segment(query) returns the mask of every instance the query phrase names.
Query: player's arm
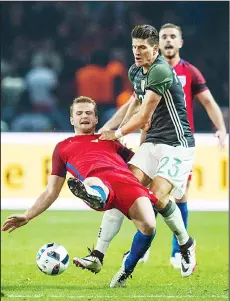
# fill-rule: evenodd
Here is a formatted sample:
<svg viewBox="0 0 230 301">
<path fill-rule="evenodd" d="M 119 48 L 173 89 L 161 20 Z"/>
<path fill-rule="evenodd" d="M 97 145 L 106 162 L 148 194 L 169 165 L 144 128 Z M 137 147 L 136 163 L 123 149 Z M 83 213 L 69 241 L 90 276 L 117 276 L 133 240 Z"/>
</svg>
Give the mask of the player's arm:
<svg viewBox="0 0 230 301">
<path fill-rule="evenodd" d="M 132 99 L 129 105 L 126 113 L 121 123 L 120 124 L 119 128 L 123 126 L 123 125 L 127 123 L 127 122 L 133 115 L 137 113 L 140 106 L 139 100 L 138 99 L 135 93 L 133 93 Z"/>
<path fill-rule="evenodd" d="M 144 125 L 150 121 L 153 114 L 160 101 L 162 96 L 167 89 L 172 85 L 173 79 L 173 73 L 166 64 L 165 66 L 159 66 L 149 71 L 148 76 L 148 82 L 146 88 L 146 92 L 141 106 L 137 114 L 136 114 L 124 125 L 120 129 L 115 132 L 111 131 L 103 132 L 99 139 L 104 140 L 112 140 L 117 139 L 130 133 L 138 129 L 141 129 Z"/>
<path fill-rule="evenodd" d="M 207 86 L 205 79 L 202 74 L 197 68 L 190 64 L 190 69 L 192 76 L 192 90 L 197 100 L 199 100 L 204 107 L 209 117 L 215 126 L 217 130 L 216 135 L 217 136 L 219 140 L 219 144 L 221 147 L 224 145 L 224 141 L 226 136 L 226 129 L 224 121 L 223 115 L 220 108 L 216 102 Z"/>
<path fill-rule="evenodd" d="M 215 126 L 217 130 L 216 135 L 218 137 L 220 146 L 223 147 L 224 145 L 226 134 L 226 127 L 224 121 L 223 115 L 219 106 L 216 102 L 211 93 L 210 90 L 206 90 L 196 95 L 196 97 L 201 103 L 204 107 L 209 117 Z"/>
<path fill-rule="evenodd" d="M 128 134 L 138 129 L 140 129 L 147 123 L 148 123 L 151 118 L 151 117 L 160 101 L 161 97 L 160 95 L 155 92 L 151 90 L 147 90 L 144 99 L 140 108 L 137 114 L 136 114 L 121 128 L 121 132 L 123 136 Z"/>
<path fill-rule="evenodd" d="M 132 94 L 128 101 L 120 107 L 117 111 L 112 117 L 110 120 L 108 120 L 98 132 L 101 133 L 103 132 L 101 131 L 107 130 L 114 129 L 118 128 L 125 116 L 128 110 L 130 103 L 132 102 L 136 95 Z"/>
<path fill-rule="evenodd" d="M 65 179 L 58 176 L 52 175 L 51 175 L 46 189 L 37 199 L 33 206 L 29 209 L 23 214 L 14 214 L 8 217 L 7 219 L 4 223 L 2 227 L 2 231 L 7 231 L 11 232 L 17 228 L 22 226 L 28 223 L 30 220 L 39 215 L 44 211 L 51 206 L 51 205 L 57 198 L 61 190 L 64 183 Z"/>
<path fill-rule="evenodd" d="M 114 131 L 107 131 L 103 132 L 99 138 L 99 139 L 104 140 L 111 140 L 118 139 L 132 132 L 142 128 L 149 121 L 159 102 L 161 98 L 162 97 L 153 91 L 149 90 L 147 90 L 142 104 L 138 113 L 133 116 L 129 121 L 118 130 L 116 132 Z M 116 134 L 119 133 L 118 135 Z"/>
<path fill-rule="evenodd" d="M 44 211 L 51 206 L 53 202 L 57 199 L 65 181 L 66 172 L 65 165 L 60 156 L 59 151 L 59 145 L 57 145 L 53 153 L 52 160 L 52 173 L 50 177 L 46 188 L 44 192 L 38 197 L 33 206 L 29 209 L 23 214 L 14 214 L 8 217 L 4 223 L 2 227 L 2 231 L 7 231 L 11 232 L 19 227 L 27 224 L 30 220 L 39 215 Z"/>
</svg>

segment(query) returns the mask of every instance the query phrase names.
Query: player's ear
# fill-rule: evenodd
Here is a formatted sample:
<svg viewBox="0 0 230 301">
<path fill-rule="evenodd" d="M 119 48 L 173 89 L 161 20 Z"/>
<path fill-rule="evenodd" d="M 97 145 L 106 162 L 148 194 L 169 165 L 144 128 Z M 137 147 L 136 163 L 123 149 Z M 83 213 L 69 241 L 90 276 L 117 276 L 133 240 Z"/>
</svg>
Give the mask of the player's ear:
<svg viewBox="0 0 230 301">
<path fill-rule="evenodd" d="M 158 54 L 159 49 L 159 46 L 158 45 L 154 45 L 153 48 L 153 54 L 154 56 L 157 52 Z"/>
<path fill-rule="evenodd" d="M 96 124 L 98 124 L 98 116 L 96 116 Z"/>
<path fill-rule="evenodd" d="M 184 40 L 182 39 L 181 38 L 179 48 L 183 48 L 182 47 L 184 43 Z"/>
<path fill-rule="evenodd" d="M 71 125 L 74 125 L 73 121 L 73 117 L 70 117 L 70 121 Z"/>
</svg>

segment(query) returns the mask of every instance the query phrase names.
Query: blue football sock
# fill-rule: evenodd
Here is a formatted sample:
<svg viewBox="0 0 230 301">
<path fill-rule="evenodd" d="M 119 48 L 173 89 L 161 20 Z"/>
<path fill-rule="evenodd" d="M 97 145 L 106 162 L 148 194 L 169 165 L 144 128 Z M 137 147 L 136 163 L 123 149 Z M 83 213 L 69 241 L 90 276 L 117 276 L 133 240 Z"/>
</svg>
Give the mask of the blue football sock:
<svg viewBox="0 0 230 301">
<path fill-rule="evenodd" d="M 187 229 L 188 221 L 188 211 L 187 202 L 185 203 L 176 203 L 179 208 L 181 212 L 182 218 L 186 229 Z M 180 253 L 180 249 L 177 239 L 175 235 L 173 235 L 172 244 L 172 250 L 171 257 L 174 257 L 175 255 L 175 253 Z"/>
<path fill-rule="evenodd" d="M 98 191 L 103 201 L 106 202 L 107 198 L 104 190 L 101 186 L 93 185 L 90 186 L 90 187 L 95 190 Z"/>
<path fill-rule="evenodd" d="M 131 250 L 125 262 L 125 271 L 128 272 L 132 272 L 136 265 L 139 259 L 143 256 L 150 246 L 154 237 L 155 237 L 156 231 L 151 235 L 145 235 L 138 230 L 133 239 Z"/>
</svg>

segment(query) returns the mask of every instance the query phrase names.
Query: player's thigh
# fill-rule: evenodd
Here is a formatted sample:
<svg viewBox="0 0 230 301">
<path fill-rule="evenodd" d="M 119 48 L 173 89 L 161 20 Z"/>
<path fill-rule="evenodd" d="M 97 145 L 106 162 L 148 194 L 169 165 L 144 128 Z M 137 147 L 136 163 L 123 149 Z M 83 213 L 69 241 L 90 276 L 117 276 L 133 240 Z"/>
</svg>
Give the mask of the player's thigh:
<svg viewBox="0 0 230 301">
<path fill-rule="evenodd" d="M 133 174 L 142 184 L 143 185 L 146 187 L 150 184 L 151 180 L 152 179 L 148 176 L 141 170 L 135 166 L 131 164 L 128 165 L 128 166 L 130 170 Z"/>
<path fill-rule="evenodd" d="M 148 189 L 144 187 L 132 173 L 128 174 L 116 174 L 115 176 L 111 175 L 110 180 L 110 184 L 111 188 L 114 193 L 113 203 L 114 207 L 121 211 L 122 213 L 128 217 L 129 217 L 128 211 L 136 200 L 140 197 L 143 197 L 150 198 Z M 154 200 L 151 201 L 154 203 Z"/>
<path fill-rule="evenodd" d="M 152 178 L 153 178 L 156 172 L 158 164 L 158 160 L 155 153 L 155 145 L 152 143 L 143 143 L 138 149 L 137 151 L 132 158 L 128 163 L 130 169 L 133 173 L 144 186 L 147 186 Z"/>
<path fill-rule="evenodd" d="M 165 184 L 166 187 L 162 188 L 163 192 L 163 197 L 165 192 L 169 191 L 171 195 L 178 199 L 182 198 L 185 192 L 188 178 L 193 164 L 194 156 L 194 148 L 187 148 L 178 146 L 176 147 L 171 146 L 162 144 L 158 144 L 156 152 L 158 156 L 159 162 L 156 172 L 155 176 L 152 181 L 153 186 L 155 181 L 163 181 L 157 177 L 163 178 L 172 185 L 171 189 L 169 184 Z M 157 183 L 155 187 L 159 187 L 159 183 Z"/>
<path fill-rule="evenodd" d="M 153 208 L 150 201 L 147 197 L 138 197 L 129 209 L 128 212 L 129 217 L 133 222 L 138 230 L 140 230 L 143 234 L 148 235 L 150 235 L 154 233 L 156 226 L 155 214 L 154 213 Z"/>
</svg>

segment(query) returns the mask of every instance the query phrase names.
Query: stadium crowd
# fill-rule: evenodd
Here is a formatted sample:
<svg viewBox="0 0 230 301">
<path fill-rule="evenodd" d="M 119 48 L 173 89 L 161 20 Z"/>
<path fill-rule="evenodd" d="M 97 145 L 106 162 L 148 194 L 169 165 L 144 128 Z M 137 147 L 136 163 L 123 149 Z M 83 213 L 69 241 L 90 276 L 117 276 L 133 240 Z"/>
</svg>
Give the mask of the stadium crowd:
<svg viewBox="0 0 230 301">
<path fill-rule="evenodd" d="M 128 69 L 133 62 L 132 51 L 130 47 L 130 31 L 136 24 L 151 24 L 159 29 L 162 24 L 170 22 L 180 25 L 183 29 L 185 42 L 182 52 L 182 57 L 198 67 L 203 73 L 216 100 L 221 107 L 227 122 L 228 116 L 229 82 L 228 65 L 229 56 L 228 47 L 228 2 L 100 2 L 95 1 L 87 2 L 63 2 L 22 2 L 2 3 L 1 33 L 2 41 L 1 74 L 2 107 L 1 126 L 1 131 L 71 131 L 71 126 L 68 122 L 69 116 L 68 108 L 74 97 L 85 95 L 93 98 L 97 102 L 99 109 L 100 122 L 99 127 L 128 99 L 132 91 L 127 75 Z M 213 130 L 213 126 L 203 108 L 195 101 L 195 124 L 196 132 L 209 132 Z"/>
</svg>

